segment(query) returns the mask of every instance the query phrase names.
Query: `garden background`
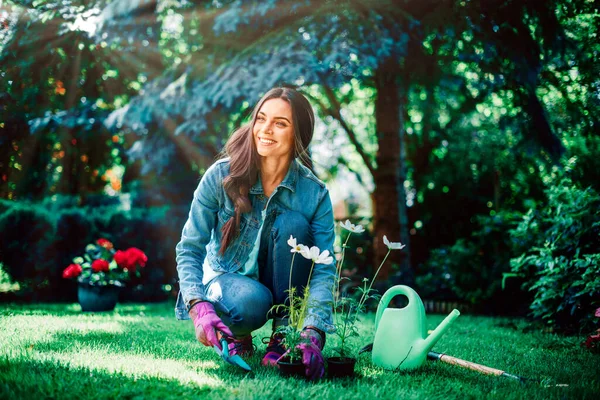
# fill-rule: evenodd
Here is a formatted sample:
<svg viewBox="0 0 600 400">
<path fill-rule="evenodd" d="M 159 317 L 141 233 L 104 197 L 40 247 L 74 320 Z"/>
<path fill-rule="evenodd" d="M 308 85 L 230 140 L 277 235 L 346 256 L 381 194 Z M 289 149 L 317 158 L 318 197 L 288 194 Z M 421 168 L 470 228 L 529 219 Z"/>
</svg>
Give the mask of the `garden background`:
<svg viewBox="0 0 600 400">
<path fill-rule="evenodd" d="M 581 0 L 496 0 L 482 1 L 418 0 L 344 1 L 36 0 L 0 2 L 0 301 L 7 304 L 76 303 L 76 282 L 62 278 L 63 269 L 90 243 L 103 236 L 120 248 L 139 247 L 149 256 L 141 277 L 134 279 L 121 294 L 121 303 L 173 302 L 178 290 L 174 252 L 198 180 L 220 151 L 229 134 L 247 118 L 252 106 L 270 88 L 281 83 L 298 87 L 310 100 L 318 117 L 311 153 L 319 177 L 328 184 L 338 221 L 349 219 L 368 228 L 364 234 L 351 236 L 344 270 L 354 283 L 372 275 L 386 253 L 382 235 L 408 245 L 402 252 L 393 252 L 375 284 L 380 291 L 394 284 L 409 284 L 430 304 L 450 304 L 476 315 L 524 317 L 528 328 L 574 336 L 574 347 L 600 327 L 594 313 L 600 306 L 600 113 L 599 12 L 597 2 Z M 598 351 L 598 342 L 588 341 L 588 348 Z"/>
</svg>

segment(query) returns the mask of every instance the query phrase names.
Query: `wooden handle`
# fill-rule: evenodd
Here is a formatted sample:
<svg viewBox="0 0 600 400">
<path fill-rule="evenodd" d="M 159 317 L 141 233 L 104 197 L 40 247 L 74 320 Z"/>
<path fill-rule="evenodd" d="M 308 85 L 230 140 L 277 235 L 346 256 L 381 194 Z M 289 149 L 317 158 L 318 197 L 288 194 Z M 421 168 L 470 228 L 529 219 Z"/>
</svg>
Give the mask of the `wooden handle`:
<svg viewBox="0 0 600 400">
<path fill-rule="evenodd" d="M 456 358 L 445 354 L 438 355 L 439 360 L 446 363 L 459 366 L 479 372 L 484 374 L 500 376 L 504 374 L 504 371 L 489 367 L 483 365 L 468 361 Z"/>
</svg>

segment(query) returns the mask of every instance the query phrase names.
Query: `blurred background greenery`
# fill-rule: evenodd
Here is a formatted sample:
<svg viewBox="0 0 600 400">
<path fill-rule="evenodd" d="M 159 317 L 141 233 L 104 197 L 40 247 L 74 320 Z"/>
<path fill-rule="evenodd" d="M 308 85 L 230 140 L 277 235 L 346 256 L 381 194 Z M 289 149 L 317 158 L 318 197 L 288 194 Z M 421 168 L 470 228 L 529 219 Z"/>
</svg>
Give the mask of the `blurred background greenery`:
<svg viewBox="0 0 600 400">
<path fill-rule="evenodd" d="M 366 225 L 366 234 L 352 236 L 344 265 L 354 282 L 370 275 L 385 253 L 382 235 L 409 245 L 381 270 L 380 290 L 398 282 L 414 286 L 423 298 L 458 302 L 474 311 L 492 314 L 529 315 L 561 331 L 589 331 L 595 323 L 594 310 L 600 306 L 600 138 L 598 128 L 600 109 L 600 15 L 596 2 L 584 0 L 379 0 L 232 1 L 150 0 L 39 0 L 0 2 L 0 288 L 3 300 L 74 301 L 76 294 L 74 282 L 60 278 L 63 269 L 91 241 L 104 236 L 121 248 L 135 246 L 146 252 L 149 260 L 145 275 L 124 296 L 133 301 L 163 301 L 177 292 L 175 250 L 197 181 L 216 156 L 232 130 L 246 120 L 253 104 L 271 87 L 282 84 L 298 87 L 311 101 L 319 118 L 311 151 L 318 175 L 329 185 L 337 219 Z"/>
</svg>

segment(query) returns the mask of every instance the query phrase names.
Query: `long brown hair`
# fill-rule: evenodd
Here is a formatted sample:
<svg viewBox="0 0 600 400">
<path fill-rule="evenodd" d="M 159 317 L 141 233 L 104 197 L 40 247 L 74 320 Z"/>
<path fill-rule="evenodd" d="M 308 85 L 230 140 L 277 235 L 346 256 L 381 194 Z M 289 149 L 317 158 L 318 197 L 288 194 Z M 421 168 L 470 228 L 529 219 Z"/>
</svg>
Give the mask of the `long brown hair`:
<svg viewBox="0 0 600 400">
<path fill-rule="evenodd" d="M 230 174 L 222 180 L 224 189 L 234 204 L 235 214 L 222 226 L 222 236 L 220 250 L 220 254 L 223 254 L 235 236 L 239 233 L 240 219 L 242 214 L 251 211 L 252 207 L 248 194 L 250 188 L 258 181 L 259 165 L 259 155 L 256 148 L 253 136 L 253 129 L 257 115 L 264 103 L 268 100 L 278 98 L 286 101 L 291 105 L 294 133 L 294 158 L 299 158 L 303 164 L 312 170 L 312 163 L 308 151 L 308 147 L 313 137 L 314 125 L 314 114 L 311 106 L 307 99 L 297 90 L 287 87 L 277 87 L 268 91 L 258 102 L 253 109 L 250 121 L 234 131 L 225 145 L 222 157 L 230 157 Z"/>
</svg>

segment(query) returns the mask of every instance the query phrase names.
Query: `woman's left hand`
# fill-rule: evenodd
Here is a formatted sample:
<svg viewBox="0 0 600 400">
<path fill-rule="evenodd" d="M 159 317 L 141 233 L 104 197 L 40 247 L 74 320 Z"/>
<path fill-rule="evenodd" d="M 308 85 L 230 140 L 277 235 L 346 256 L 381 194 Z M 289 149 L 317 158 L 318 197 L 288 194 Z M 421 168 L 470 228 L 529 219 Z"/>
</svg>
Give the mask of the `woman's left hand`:
<svg viewBox="0 0 600 400">
<path fill-rule="evenodd" d="M 302 361 L 306 368 L 305 373 L 308 379 L 315 380 L 322 378 L 325 372 L 324 365 L 324 359 L 321 350 L 322 346 L 321 344 L 322 340 L 319 333 L 310 329 L 307 329 L 301 334 L 310 341 L 302 343 L 297 346 L 301 351 L 303 355 L 302 357 Z"/>
</svg>

